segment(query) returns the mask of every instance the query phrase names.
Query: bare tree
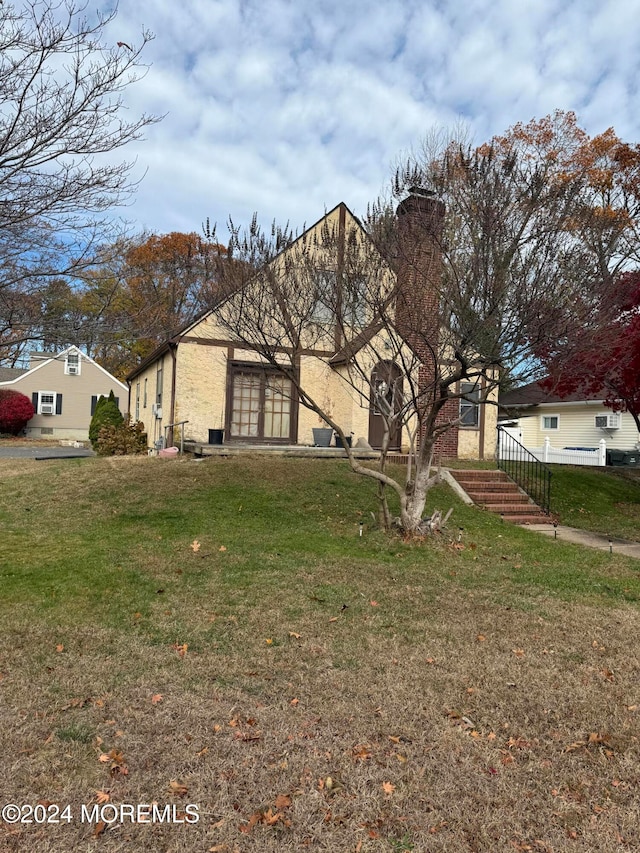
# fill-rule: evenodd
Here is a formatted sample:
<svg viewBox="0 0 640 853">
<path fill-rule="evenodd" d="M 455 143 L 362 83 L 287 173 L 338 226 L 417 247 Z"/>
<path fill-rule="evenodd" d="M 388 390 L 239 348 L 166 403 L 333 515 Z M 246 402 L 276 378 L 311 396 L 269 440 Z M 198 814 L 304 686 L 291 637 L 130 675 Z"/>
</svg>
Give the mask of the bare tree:
<svg viewBox="0 0 640 853">
<path fill-rule="evenodd" d="M 400 506 L 399 524 L 408 534 L 426 530 L 430 523 L 424 517 L 427 495 L 438 476 L 432 468 L 437 454 L 446 454 L 446 439 L 484 403 L 494 403 L 498 386 L 534 377 L 539 367 L 535 355 L 561 332 L 566 311 L 552 309 L 587 302 L 585 295 L 599 275 L 593 252 L 576 227 L 576 218 L 590 189 L 588 173 L 578 165 L 570 172 L 560 168 L 551 143 L 535 158 L 516 133 L 479 148 L 453 143 L 409 160 L 395 175 L 393 194 L 399 203 L 379 202 L 371 208 L 362 226 L 341 220 L 310 229 L 298 237 L 285 228 L 262 232 L 255 220 L 246 232 L 231 226 L 230 256 L 236 260 L 219 274 L 226 283 L 225 297 L 214 306 L 217 319 L 233 336 L 288 378 L 300 404 L 314 411 L 339 434 L 354 471 L 378 482 L 382 521 L 388 525 L 391 520 L 386 498 L 388 488 L 396 492 Z M 363 465 L 353 453 L 339 421 L 310 388 L 304 363 L 315 357 L 337 374 L 349 393 L 375 409 L 385 426 L 378 466 Z M 389 473 L 387 452 L 400 429 L 409 448 L 410 462 L 403 480 Z"/>
<path fill-rule="evenodd" d="M 112 42 L 106 31 L 118 12 L 97 13 L 91 21 L 86 14 L 87 3 L 79 4 L 72 0 L 27 0 L 22 4 L 0 4 L 0 295 L 0 328 L 5 329 L 2 345 L 23 340 L 31 334 L 29 321 L 14 310 L 22 298 L 23 315 L 46 279 L 78 276 L 92 261 L 97 246 L 114 238 L 115 222 L 105 215 L 116 205 L 126 203 L 137 186 L 131 177 L 132 162 L 115 162 L 109 155 L 142 135 L 145 128 L 158 119 L 148 115 L 126 121 L 123 106 L 123 91 L 146 71 L 140 56 L 152 34 L 143 32 L 138 46 Z"/>
</svg>

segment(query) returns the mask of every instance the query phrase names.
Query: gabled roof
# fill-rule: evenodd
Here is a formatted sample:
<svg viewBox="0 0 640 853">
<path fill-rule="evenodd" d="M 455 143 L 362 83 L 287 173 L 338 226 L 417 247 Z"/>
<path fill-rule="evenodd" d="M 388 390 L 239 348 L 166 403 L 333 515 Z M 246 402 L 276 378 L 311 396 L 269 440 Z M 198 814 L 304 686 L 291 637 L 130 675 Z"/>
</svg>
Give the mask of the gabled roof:
<svg viewBox="0 0 640 853">
<path fill-rule="evenodd" d="M 126 378 L 129 383 L 139 374 L 165 354 L 193 329 L 214 313 L 217 307 L 229 298 L 229 294 L 225 294 L 212 306 L 188 321 L 179 328 L 168 338 L 160 344 L 133 369 L 127 374 Z M 363 331 L 338 351 L 330 360 L 330 364 L 335 365 L 345 363 L 353 356 L 380 331 L 381 324 L 374 324 Z M 365 231 L 360 220 L 344 202 L 340 202 L 328 211 L 313 224 L 306 228 L 287 246 L 274 256 L 270 263 L 276 263 L 278 259 L 288 252 L 326 219 L 330 217 L 342 207 L 345 211 L 366 236 Z M 261 270 L 257 270 L 255 275 L 259 275 Z"/>
<path fill-rule="evenodd" d="M 60 360 L 71 352 L 75 352 L 79 354 L 83 361 L 88 361 L 107 376 L 111 380 L 119 384 L 124 390 L 128 390 L 126 385 L 117 379 L 78 347 L 73 344 L 62 351 L 55 354 L 42 354 L 45 356 L 41 362 L 34 367 L 27 370 L 20 371 L 20 375 L 7 380 L 0 381 L 0 385 L 4 386 L 13 384 L 23 377 L 35 373 L 40 370 L 46 365 L 54 361 Z"/>
<path fill-rule="evenodd" d="M 512 408 L 546 404 L 580 402 L 596 402 L 606 400 L 607 393 L 603 390 L 592 393 L 574 392 L 570 394 L 562 395 L 555 392 L 546 390 L 540 383 L 536 381 L 501 394 L 499 400 L 499 406 L 506 408 Z"/>
<path fill-rule="evenodd" d="M 8 367 L 0 367 L 0 383 L 7 381 L 12 381 L 27 372 L 27 370 L 18 368 Z"/>
</svg>

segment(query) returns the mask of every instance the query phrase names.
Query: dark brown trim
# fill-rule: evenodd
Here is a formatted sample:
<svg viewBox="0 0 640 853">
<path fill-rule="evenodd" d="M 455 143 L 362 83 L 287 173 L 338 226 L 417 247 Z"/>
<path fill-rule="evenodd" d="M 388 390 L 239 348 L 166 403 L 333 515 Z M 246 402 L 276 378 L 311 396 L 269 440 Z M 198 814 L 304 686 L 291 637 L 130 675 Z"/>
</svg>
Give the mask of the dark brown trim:
<svg viewBox="0 0 640 853">
<path fill-rule="evenodd" d="M 251 371 L 265 375 L 270 374 L 281 375 L 288 379 L 286 370 L 281 370 L 267 363 L 250 361 L 230 360 L 227 362 L 225 407 L 225 429 L 226 443 L 233 444 L 249 444 L 257 442 L 272 445 L 279 445 L 296 444 L 298 421 L 299 400 L 295 381 L 291 380 L 292 388 L 290 414 L 289 435 L 284 438 L 265 438 L 263 434 L 264 430 L 263 418 L 264 412 L 260 410 L 258 432 L 263 435 L 245 437 L 239 436 L 232 436 L 231 431 L 233 396 L 233 371 Z M 298 365 L 294 365 L 294 370 L 299 373 Z"/>
<path fill-rule="evenodd" d="M 291 400 L 291 418 L 290 431 L 292 443 L 299 444 L 298 428 L 299 424 L 299 411 L 300 407 L 298 389 L 297 385 L 300 379 L 301 371 L 301 361 L 300 356 L 295 356 L 293 365 L 294 373 L 297 382 L 293 382 L 293 386 Z"/>
<path fill-rule="evenodd" d="M 177 344 L 172 344 L 169 350 L 172 360 L 171 396 L 170 397 L 170 424 L 175 424 L 176 379 L 177 365 Z M 172 425 L 168 432 L 168 446 L 174 446 L 174 429 Z"/>
<path fill-rule="evenodd" d="M 339 319 L 342 315 L 345 244 L 346 222 L 346 207 L 342 202 L 339 207 L 337 256 L 336 265 L 337 308 L 336 313 L 336 321 L 334 329 L 334 336 L 335 350 L 338 351 L 343 345 L 343 337 L 341 325 Z"/>
<path fill-rule="evenodd" d="M 480 395 L 482 402 L 480 404 L 479 433 L 479 443 L 478 456 L 479 460 L 484 460 L 485 456 L 484 449 L 486 422 L 485 424 L 486 414 L 486 405 L 487 405 L 485 397 L 486 383 L 484 375 L 481 379 L 481 395 Z"/>
<path fill-rule="evenodd" d="M 216 339 L 189 337 L 180 339 L 180 343 L 193 343 L 205 346 L 214 346 L 227 349 L 227 351 L 237 349 L 245 350 L 249 352 L 259 352 L 249 345 L 241 342 L 221 339 Z M 335 350 L 300 349 L 295 355 L 308 356 L 306 355 L 322 358 L 330 358 L 335 354 Z M 284 354 L 292 355 L 293 349 L 285 347 L 274 347 L 272 351 Z"/>
</svg>

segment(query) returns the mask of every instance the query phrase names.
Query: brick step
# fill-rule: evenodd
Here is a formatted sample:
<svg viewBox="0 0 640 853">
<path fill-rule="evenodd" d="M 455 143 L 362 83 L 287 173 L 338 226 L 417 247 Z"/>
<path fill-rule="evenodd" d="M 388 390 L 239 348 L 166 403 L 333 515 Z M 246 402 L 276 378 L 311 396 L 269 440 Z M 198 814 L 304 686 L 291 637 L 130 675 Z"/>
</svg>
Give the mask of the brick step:
<svg viewBox="0 0 640 853">
<path fill-rule="evenodd" d="M 505 472 L 498 470 L 452 470 L 451 473 L 459 482 L 470 480 L 476 481 L 484 479 L 487 481 L 500 481 L 511 482 L 508 476 Z"/>
<path fill-rule="evenodd" d="M 484 504 L 484 508 L 497 514 L 512 515 L 521 515 L 534 514 L 538 512 L 542 513 L 542 510 L 534 504 L 528 502 L 524 503 L 498 503 Z"/>
<path fill-rule="evenodd" d="M 458 480 L 456 481 L 468 492 L 497 493 L 518 491 L 518 487 L 515 483 L 509 482 L 496 482 L 470 481 L 466 482 Z"/>
<path fill-rule="evenodd" d="M 491 503 L 529 503 L 529 498 L 525 495 L 516 489 L 508 492 L 483 492 L 472 490 L 466 490 L 470 498 L 476 503 L 480 503 L 484 504 Z"/>
<path fill-rule="evenodd" d="M 463 470 L 450 472 L 466 492 L 471 500 L 489 511 L 500 515 L 504 521 L 522 525 L 545 522 L 550 520 L 549 516 L 529 500 L 528 496 L 521 491 L 515 482 L 508 477 L 503 471 L 495 470 Z"/>
<path fill-rule="evenodd" d="M 511 516 L 506 514 L 502 516 L 504 521 L 520 525 L 534 524 L 551 523 L 550 517 L 541 511 L 538 515 L 533 514 L 529 515 L 515 515 Z"/>
</svg>

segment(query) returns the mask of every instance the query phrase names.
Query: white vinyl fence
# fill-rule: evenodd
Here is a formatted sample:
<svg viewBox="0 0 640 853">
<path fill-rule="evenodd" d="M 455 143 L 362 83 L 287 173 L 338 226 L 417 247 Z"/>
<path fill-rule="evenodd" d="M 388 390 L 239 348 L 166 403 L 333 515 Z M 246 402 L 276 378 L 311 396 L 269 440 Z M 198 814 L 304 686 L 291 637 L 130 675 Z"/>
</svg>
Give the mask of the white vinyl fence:
<svg viewBox="0 0 640 853">
<path fill-rule="evenodd" d="M 546 463 L 597 466 L 606 466 L 606 439 L 600 439 L 598 448 L 555 448 L 551 446 L 550 438 L 546 437 L 543 447 L 526 447 L 528 451 L 540 461 Z M 499 434 L 500 445 L 499 450 L 500 458 L 504 459 L 513 460 L 520 458 L 519 447 L 514 441 L 514 437 L 502 429 Z"/>
</svg>

